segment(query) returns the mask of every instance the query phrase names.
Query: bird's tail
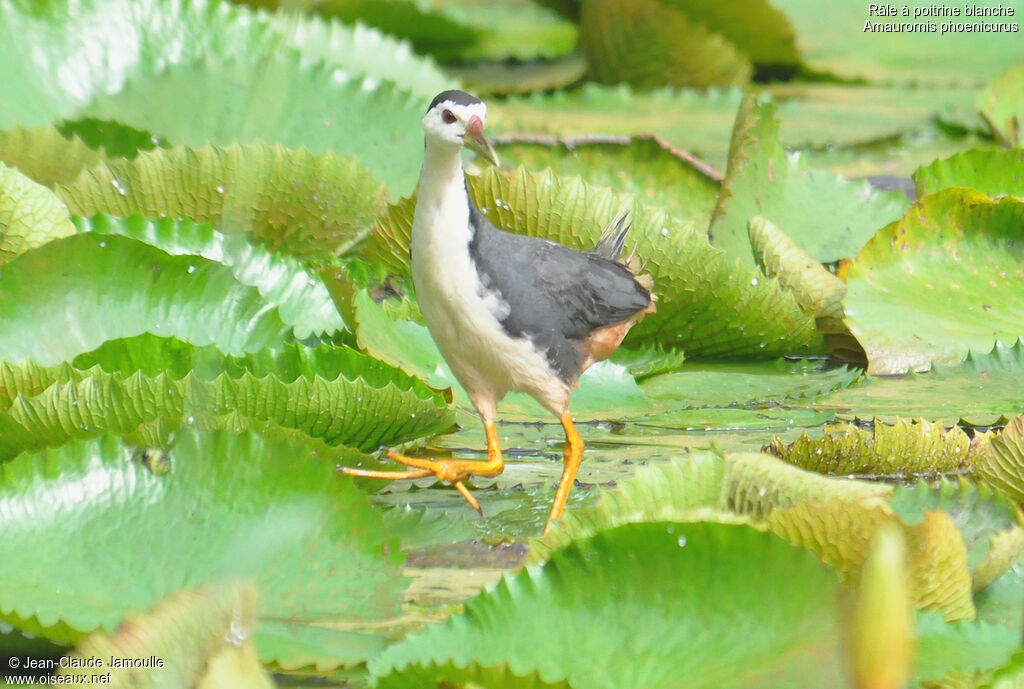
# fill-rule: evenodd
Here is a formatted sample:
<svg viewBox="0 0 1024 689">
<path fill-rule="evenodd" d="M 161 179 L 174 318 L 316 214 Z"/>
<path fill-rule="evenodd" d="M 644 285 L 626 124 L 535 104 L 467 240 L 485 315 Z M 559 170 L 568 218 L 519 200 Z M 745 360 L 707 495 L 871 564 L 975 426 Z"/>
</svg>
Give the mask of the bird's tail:
<svg viewBox="0 0 1024 689">
<path fill-rule="evenodd" d="M 631 223 L 627 223 L 630 213 L 626 211 L 606 227 L 592 253 L 612 261 L 617 260 L 623 249 L 625 238 L 631 227 Z"/>
</svg>

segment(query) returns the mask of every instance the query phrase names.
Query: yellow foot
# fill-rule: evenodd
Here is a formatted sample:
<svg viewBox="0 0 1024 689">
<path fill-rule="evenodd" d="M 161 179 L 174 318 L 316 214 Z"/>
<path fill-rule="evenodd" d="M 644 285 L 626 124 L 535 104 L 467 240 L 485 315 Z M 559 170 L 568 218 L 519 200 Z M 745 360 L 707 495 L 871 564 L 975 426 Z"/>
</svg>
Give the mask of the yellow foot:
<svg viewBox="0 0 1024 689">
<path fill-rule="evenodd" d="M 405 456 L 392 451 L 386 453 L 389 458 L 412 469 L 404 471 L 377 471 L 343 467 L 343 473 L 353 476 L 394 480 L 424 478 L 432 475 L 441 481 L 451 483 L 473 509 L 482 515 L 482 510 L 478 502 L 463 483 L 473 476 L 493 477 L 503 472 L 503 458 L 497 442 L 497 434 L 493 424 L 487 424 L 486 428 L 488 444 L 488 459 L 484 461 L 445 459 L 435 460 Z"/>
</svg>

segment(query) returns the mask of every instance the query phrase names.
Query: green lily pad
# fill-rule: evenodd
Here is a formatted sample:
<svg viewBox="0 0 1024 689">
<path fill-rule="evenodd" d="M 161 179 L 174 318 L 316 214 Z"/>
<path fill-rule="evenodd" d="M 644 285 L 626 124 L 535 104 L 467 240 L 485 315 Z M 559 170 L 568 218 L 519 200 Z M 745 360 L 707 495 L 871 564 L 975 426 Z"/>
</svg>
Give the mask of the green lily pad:
<svg viewBox="0 0 1024 689">
<path fill-rule="evenodd" d="M 97 216 L 87 220 L 76 219 L 75 223 L 80 231 L 123 236 L 141 241 L 176 256 L 199 256 L 230 268 L 236 280 L 241 284 L 255 287 L 266 302 L 277 308 L 283 321 L 293 327 L 296 338 L 329 337 L 345 330 L 346 326 L 321 278 L 298 259 L 272 252 L 252 242 L 246 235 L 217 233 L 209 224 L 199 224 L 189 220 L 173 221 L 168 218 L 156 221 L 148 221 L 138 216 L 125 219 Z"/>
<path fill-rule="evenodd" d="M 584 76 L 586 69 L 585 60 L 577 53 L 555 60 L 533 60 L 526 62 L 480 62 L 469 64 L 447 66 L 447 73 L 458 78 L 468 90 L 480 97 L 496 94 L 503 95 L 564 88 L 581 80 Z"/>
<path fill-rule="evenodd" d="M 454 419 L 444 400 L 415 383 L 403 382 L 400 374 L 390 381 L 380 366 L 370 365 L 367 380 L 357 375 L 367 357 L 351 357 L 341 351 L 318 357 L 305 357 L 292 350 L 287 356 L 221 361 L 222 373 L 209 379 L 190 371 L 178 380 L 163 372 L 150 377 L 141 371 L 118 373 L 57 367 L 55 371 L 41 371 L 30 365 L 21 369 L 4 366 L 5 379 L 26 383 L 27 391 L 10 390 L 11 403 L 0 416 L 0 425 L 7 431 L 0 443 L 0 458 L 7 459 L 23 451 L 61 444 L 71 438 L 92 437 L 110 432 L 123 434 L 136 431 L 143 424 L 162 421 L 174 427 L 197 422 L 212 428 L 224 427 L 219 417 L 235 414 L 242 429 L 259 428 L 264 421 L 329 443 L 369 452 L 384 444 L 405 442 L 450 427 Z M 53 384 L 30 396 L 38 380 L 53 377 Z M 354 451 L 345 463 L 352 464 L 365 458 Z M 209 352 L 202 352 L 207 364 L 217 362 Z M 306 370 L 302 374 L 288 368 L 295 363 Z M 108 349 L 100 358 L 119 355 Z"/>
<path fill-rule="evenodd" d="M 908 5 L 908 11 L 920 9 L 932 14 L 916 17 L 902 14 L 902 5 L 875 3 L 878 8 L 893 7 L 898 14 L 890 16 L 869 13 L 870 4 L 838 3 L 825 6 L 805 0 L 778 0 L 772 4 L 792 22 L 800 55 L 810 68 L 850 80 L 865 80 L 884 83 L 949 85 L 959 83 L 975 84 L 1000 70 L 1020 52 L 1019 33 L 976 29 L 980 23 L 1017 24 L 1024 11 L 1024 3 L 1014 0 L 1002 3 L 1001 7 L 1014 9 L 1014 16 L 990 17 L 969 17 L 964 14 L 964 3 L 948 0 Z M 934 30 L 929 27 L 896 32 L 875 26 L 881 24 L 934 24 Z M 965 30 L 942 31 L 944 23 L 975 25 Z M 968 4 L 971 8 L 983 5 Z"/>
<path fill-rule="evenodd" d="M 491 104 L 488 111 L 488 128 L 495 132 L 512 135 L 547 135 L 565 139 L 585 135 L 617 135 L 628 136 L 657 134 L 673 147 L 697 156 L 719 169 L 723 168 L 728 150 L 729 128 L 726 120 L 733 114 L 742 96 L 739 89 L 711 89 L 707 91 L 663 89 L 647 92 L 633 91 L 625 85 L 604 86 L 589 82 L 577 90 L 560 90 L 550 94 L 536 93 L 526 96 L 513 97 Z"/>
<path fill-rule="evenodd" d="M 782 686 L 791 680 L 828 686 L 840 680 L 839 629 L 835 604 L 836 580 L 809 555 L 744 525 L 653 523 L 622 526 L 576 542 L 555 554 L 547 564 L 506 578 L 495 588 L 467 603 L 466 612 L 386 650 L 369 664 L 378 687 L 423 687 L 444 683 L 474 683 L 492 687 L 521 686 L 519 678 L 543 678 L 546 687 L 564 681 L 574 687 L 673 687 L 683 680 L 690 687 L 762 686 L 767 672 Z M 580 636 L 572 630 L 599 628 L 603 633 Z M 630 663 L 621 663 L 622 648 L 632 649 Z M 766 599 L 762 593 L 767 581 L 775 594 Z"/>
<path fill-rule="evenodd" d="M 866 182 L 854 183 L 822 171 L 807 168 L 797 157 L 787 154 L 779 143 L 779 123 L 775 116 L 776 108 L 772 103 L 758 103 L 753 95 L 744 100 L 736 117 L 730 149 L 729 164 L 709 228 L 712 244 L 748 265 L 755 265 L 748 233 L 748 221 L 759 215 L 781 227 L 798 246 L 820 262 L 829 262 L 855 254 L 880 226 L 899 217 L 907 205 L 904 197 L 871 190 Z"/>
<path fill-rule="evenodd" d="M 714 451 L 693 453 L 672 462 L 644 468 L 612 490 L 603 492 L 595 506 L 570 512 L 539 540 L 533 541 L 530 558 L 537 562 L 568 542 L 620 524 L 644 521 L 712 521 L 747 519 L 814 553 L 824 562 L 836 568 L 844 579 L 858 574 L 876 529 L 887 523 L 901 524 L 907 533 L 912 596 L 919 606 L 939 609 L 952 619 L 974 617 L 971 595 L 971 576 L 964 544 L 951 518 L 944 514 L 932 516 L 922 524 L 903 526 L 887 503 L 892 487 L 877 483 L 830 478 L 796 468 L 767 455 L 752 453 L 720 454 Z"/>
<path fill-rule="evenodd" d="M 581 44 L 591 64 L 591 70 L 600 82 L 613 83 L 624 81 L 643 86 L 678 85 L 705 86 L 747 82 L 751 73 L 751 63 L 776 69 L 793 68 L 799 61 L 793 39 L 793 34 L 786 17 L 767 2 L 727 3 L 698 1 L 648 0 L 628 4 L 609 2 L 583 3 L 580 14 Z"/>
<path fill-rule="evenodd" d="M 75 233 L 66 206 L 48 189 L 38 184 L 17 170 L 0 163 L 0 267 L 27 251 L 51 240 Z"/>
<path fill-rule="evenodd" d="M 338 667 L 338 658 L 369 658 L 376 655 L 387 646 L 388 641 L 385 637 L 363 632 L 334 628 L 328 625 L 307 624 L 302 621 L 278 620 L 262 620 L 253 640 L 260 658 L 264 664 L 271 664 L 277 670 L 296 671 L 313 667 L 320 674 Z"/>
<path fill-rule="evenodd" d="M 792 361 L 778 359 L 764 362 L 686 362 L 678 371 L 650 378 L 642 383 L 642 390 L 652 399 L 674 400 L 690 408 L 727 407 L 755 408 L 773 406 L 786 401 L 799 401 L 803 404 L 813 404 L 813 400 L 857 384 L 861 378 L 861 371 L 848 367 L 825 368 L 821 362 L 804 360 Z"/>
<path fill-rule="evenodd" d="M 397 613 L 403 587 L 397 550 L 379 514 L 347 478 L 340 477 L 329 463 L 307 457 L 302 445 L 269 442 L 254 435 L 206 434 L 185 429 L 169 451 L 171 471 L 158 476 L 137 460 L 136 450 L 109 436 L 86 442 L 74 441 L 59 449 L 24 456 L 0 469 L 0 520 L 4 525 L 0 548 L 5 563 L 0 614 L 7 622 L 45 637 L 73 643 L 95 629 L 114 630 L 125 617 L 183 588 L 231 578 L 251 578 L 262 591 L 257 615 L 262 619 L 296 619 L 308 624 L 329 621 L 362 624 Z M 330 660 L 335 665 L 363 661 L 364 643 L 347 656 L 340 652 Z M 40 504 L 51 518 L 39 519 Z M 35 548 L 42 541 L 52 547 Z"/>
<path fill-rule="evenodd" d="M 849 480 L 831 479 L 798 469 L 769 456 L 752 453 L 732 453 L 724 455 L 714 450 L 690 453 L 667 462 L 641 468 L 632 477 L 620 482 L 611 490 L 602 491 L 597 502 L 592 506 L 570 511 L 543 536 L 532 541 L 529 562 L 545 561 L 551 553 L 575 540 L 627 523 L 654 521 L 711 521 L 734 520 L 760 521 L 777 509 L 787 508 L 805 501 L 821 502 L 840 501 L 849 506 L 861 503 L 870 504 L 886 498 L 892 490 L 886 485 Z"/>
<path fill-rule="evenodd" d="M 634 137 L 624 141 L 598 137 L 551 141 L 525 139 L 521 141 L 512 136 L 495 142 L 503 165 L 512 168 L 521 166 L 538 173 L 548 167 L 558 176 L 578 176 L 589 184 L 631 194 L 645 204 L 662 208 L 675 218 L 698 225 L 705 223 L 710 216 L 717 196 L 718 182 L 706 165 L 688 155 L 672 149 L 662 140 L 652 137 Z"/>
<path fill-rule="evenodd" d="M 213 144 L 273 142 L 292 149 L 307 148 L 316 155 L 331 151 L 343 157 L 354 157 L 396 197 L 412 191 L 421 162 L 422 134 L 420 122 L 426 101 L 385 81 L 355 77 L 342 68 L 307 63 L 298 56 L 283 51 L 260 61 L 245 60 L 223 61 L 212 57 L 199 62 L 172 66 L 156 75 L 132 80 L 116 93 L 98 96 L 76 115 L 101 119 L 115 119 L 151 131 L 154 135 L 194 149 Z M 183 102 L 194 104 L 189 118 L 181 118 L 177 105 Z"/>
<path fill-rule="evenodd" d="M 96 165 L 104 160 L 105 154 L 88 146 L 77 136 L 66 137 L 53 126 L 28 129 L 19 127 L 0 133 L 0 161 L 19 170 L 34 181 L 47 186 L 73 181 L 83 169 Z"/>
<path fill-rule="evenodd" d="M 1024 683 L 1024 652 L 1016 652 L 1009 663 L 992 674 L 991 681 L 989 685 L 992 689 L 1015 689 Z"/>
<path fill-rule="evenodd" d="M 378 212 L 383 210 L 386 192 L 355 158 L 341 158 L 331 152 L 316 156 L 306 149 L 294 150 L 262 144 L 232 145 L 225 148 L 207 145 L 199 149 L 177 148 L 144 153 L 133 160 L 111 160 L 82 174 L 73 184 L 57 188 L 58 193 L 75 215 L 89 216 L 104 213 L 120 216 L 139 214 L 154 220 L 171 217 L 212 223 L 217 230 L 229 234 L 244 233 L 271 249 L 319 263 L 356 245 Z M 167 243 L 152 239 L 158 233 L 151 230 L 147 241 L 158 246 Z"/>
<path fill-rule="evenodd" d="M 87 233 L 61 238 L 31 251 L 8 263 L 0 277 L 0 319 L 6 326 L 0 333 L 0 359 L 15 363 L 30 358 L 43 365 L 55 365 L 92 349 L 107 340 L 145 333 L 176 336 L 198 345 L 216 344 L 224 353 L 239 354 L 281 344 L 290 333 L 276 311 L 252 288 L 238 283 L 229 267 L 195 256 L 173 256 L 144 243 L 122 236 Z"/>
<path fill-rule="evenodd" d="M 303 64 L 321 63 L 359 81 L 366 76 L 378 81 L 389 81 L 426 99 L 450 83 L 429 60 L 411 54 L 408 45 L 366 27 L 351 27 L 313 17 L 257 12 L 231 4 L 203 1 L 184 5 L 165 0 L 129 0 L 73 2 L 58 0 L 36 8 L 12 2 L 1 9 L 5 51 L 0 54 L 0 82 L 7 107 L 0 123 L 4 130 L 14 125 L 41 126 L 72 116 L 102 94 L 117 93 L 134 80 L 151 78 L 176 65 L 184 65 L 203 60 L 244 61 L 256 66 L 281 53 L 301 54 Z M 147 126 L 112 117 L 121 122 L 161 135 Z M 64 65 L 62 72 L 55 72 L 54 65 Z"/>
<path fill-rule="evenodd" d="M 760 216 L 754 216 L 748 222 L 749 240 L 755 256 L 755 261 L 767 277 L 779 279 L 780 284 L 792 291 L 798 303 L 805 312 L 817 318 L 841 319 L 843 314 L 841 303 L 846 291 L 846 285 L 826 269 L 772 222 Z"/>
<path fill-rule="evenodd" d="M 950 515 L 963 537 L 968 549 L 968 564 L 975 576 L 975 590 L 979 590 L 1005 572 L 1016 560 L 1024 547 L 1020 535 L 1021 527 L 1015 508 L 1008 499 L 983 484 L 975 484 L 965 480 L 953 481 L 943 479 L 937 485 L 922 481 L 912 486 L 896 486 L 891 501 L 894 510 L 906 524 L 917 524 L 924 520 L 926 510 L 941 510 Z M 977 582 L 977 574 L 983 572 L 987 581 Z"/>
<path fill-rule="evenodd" d="M 613 362 L 625 366 L 628 371 L 638 382 L 645 379 L 677 370 L 682 366 L 685 360 L 685 354 L 680 350 L 664 350 L 658 347 L 628 348 L 621 347 L 609 358 Z"/>
<path fill-rule="evenodd" d="M 978 97 L 978 109 L 997 139 L 1007 146 L 1021 146 L 1024 142 L 1024 64 L 1017 64 L 995 77 Z"/>
<path fill-rule="evenodd" d="M 869 430 L 853 424 L 843 423 L 828 427 L 820 438 L 812 438 L 806 432 L 788 446 L 776 438 L 772 439 L 769 451 L 785 461 L 820 473 L 837 474 L 877 474 L 902 476 L 956 471 L 970 464 L 971 441 L 964 431 L 955 426 L 947 430 L 943 425 L 922 420 L 915 422 L 899 420 L 892 427 L 876 421 Z"/>
<path fill-rule="evenodd" d="M 691 16 L 684 9 L 659 0 L 636 0 L 627 4 L 610 0 L 594 0 L 582 4 L 580 19 L 580 43 L 588 62 L 590 76 L 600 82 L 610 84 L 625 82 L 640 88 L 650 88 L 664 85 L 706 87 L 747 83 L 752 71 L 748 55 L 710 26 Z"/>
<path fill-rule="evenodd" d="M 940 113 L 970 113 L 976 125 L 979 121 L 974 108 L 975 88 L 940 85 L 913 88 L 866 84 L 860 85 L 794 82 L 768 85 L 765 91 L 777 101 L 780 141 L 789 146 L 813 149 L 800 153 L 811 167 L 842 167 L 852 175 L 893 174 L 893 160 L 911 159 L 897 169 L 909 172 L 939 155 L 949 155 L 964 149 L 964 139 L 941 136 L 935 122 Z M 696 155 L 720 171 L 726 168 L 732 124 L 743 96 L 739 87 L 707 90 L 665 88 L 653 91 L 634 91 L 624 85 L 606 86 L 586 82 L 581 88 L 509 98 L 489 105 L 488 129 L 510 135 L 547 135 L 565 139 L 587 135 L 659 135 L 673 147 Z"/>
<path fill-rule="evenodd" d="M 334 380 L 340 376 L 352 382 L 360 379 L 375 387 L 394 386 L 402 390 L 412 391 L 425 400 L 437 398 L 437 392 L 403 371 L 348 347 L 322 344 L 312 347 L 294 344 L 272 349 L 264 349 L 241 357 L 225 355 L 214 346 L 199 347 L 176 339 L 145 334 L 133 338 L 110 340 L 96 349 L 77 356 L 71 364 L 82 371 L 98 365 L 104 371 L 127 376 L 139 371 L 152 378 L 164 373 L 177 380 L 191 374 L 200 380 L 211 381 L 223 373 L 236 378 L 249 374 L 261 379 L 271 375 L 290 383 L 300 377 Z M 21 389 L 19 385 L 8 384 L 8 393 Z"/>
<path fill-rule="evenodd" d="M 867 352 L 869 373 L 890 374 L 928 368 L 933 363 L 949 364 L 961 362 L 969 350 L 986 351 L 998 340 L 1011 343 L 1024 333 L 1024 302 L 1015 296 L 1024 293 L 1023 245 L 1024 201 L 1009 196 L 996 203 L 983 193 L 967 189 L 948 189 L 921 199 L 903 218 L 880 230 L 852 261 L 840 268 L 849 288 L 844 304 L 846 325 Z"/>
<path fill-rule="evenodd" d="M 864 376 L 858 386 L 838 389 L 830 395 L 815 400 L 815 408 L 833 412 L 843 418 L 879 418 L 891 423 L 900 418 L 924 418 L 948 426 L 956 424 L 962 420 L 972 425 L 986 426 L 996 424 L 1002 419 L 1017 415 L 1024 406 L 1024 392 L 1019 384 L 1021 372 L 1024 368 L 1024 345 L 1018 342 L 1012 347 L 996 346 L 987 354 L 969 353 L 962 364 L 951 366 L 935 365 L 931 371 L 901 376 Z"/>
<path fill-rule="evenodd" d="M 962 152 L 920 168 L 913 175 L 918 198 L 951 187 L 969 187 L 983 192 L 992 197 L 1007 195 L 1024 197 L 1024 149 L 1004 150 L 975 150 Z"/>
<path fill-rule="evenodd" d="M 86 638 L 61 664 L 56 676 L 85 685 L 84 678 L 105 677 L 112 687 L 158 687 L 178 681 L 194 682 L 198 685 L 221 683 L 258 689 L 272 689 L 274 684 L 257 657 L 252 642 L 258 596 L 257 588 L 250 584 L 218 584 L 202 588 L 176 592 L 146 611 L 129 616 L 114 634 L 99 631 Z"/>
<path fill-rule="evenodd" d="M 933 613 L 923 612 L 918 614 L 918 651 L 914 677 L 919 681 L 929 680 L 938 681 L 950 676 L 954 678 L 967 674 L 968 686 L 975 685 L 970 673 L 995 670 L 1007 663 L 1020 645 L 1019 621 L 1012 626 L 982 622 L 948 621 Z"/>
<path fill-rule="evenodd" d="M 309 8 L 350 23 L 364 22 L 387 33 L 407 38 L 419 53 L 428 53 L 441 60 L 469 62 L 484 59 L 495 60 L 509 58 L 525 59 L 557 57 L 569 53 L 576 45 L 576 27 L 551 11 L 526 0 L 513 0 L 497 5 L 476 0 L 431 5 L 411 0 L 328 0 L 308 3 Z"/>
<path fill-rule="evenodd" d="M 1011 420 L 1002 432 L 993 437 L 984 451 L 979 454 L 975 464 L 978 475 L 1019 505 L 1024 503 L 1024 417 L 1018 416 Z"/>
<path fill-rule="evenodd" d="M 684 408 L 673 411 L 660 411 L 667 403 L 663 402 L 651 410 L 651 415 L 635 421 L 645 430 L 658 429 L 666 431 L 684 431 L 690 438 L 684 446 L 688 448 L 717 448 L 719 443 L 718 435 L 723 434 L 722 443 L 740 443 L 736 450 L 759 450 L 770 433 L 784 433 L 788 435 L 800 428 L 815 427 L 830 422 L 834 416 L 827 412 L 819 412 L 799 404 L 779 405 L 772 404 L 729 407 Z"/>
<path fill-rule="evenodd" d="M 626 244 L 626 256 L 635 251 L 639 266 L 653 278 L 658 310 L 632 329 L 627 342 L 683 349 L 688 357 L 739 356 L 773 357 L 783 354 L 820 351 L 822 345 L 811 318 L 802 312 L 790 293 L 755 269 L 742 266 L 708 244 L 705 234 L 688 224 L 681 224 L 659 210 L 645 207 L 605 189 L 590 187 L 577 178 L 561 178 L 548 171 L 537 174 L 520 169 L 509 174 L 491 169 L 478 178 L 469 178 L 470 194 L 479 208 L 498 226 L 518 233 L 548 238 L 579 250 L 587 250 L 595 246 L 604 228 L 628 208 L 633 227 Z M 366 257 L 404 274 L 408 269 L 408 251 L 414 200 L 408 199 L 395 206 L 382 218 L 367 245 Z"/>
</svg>

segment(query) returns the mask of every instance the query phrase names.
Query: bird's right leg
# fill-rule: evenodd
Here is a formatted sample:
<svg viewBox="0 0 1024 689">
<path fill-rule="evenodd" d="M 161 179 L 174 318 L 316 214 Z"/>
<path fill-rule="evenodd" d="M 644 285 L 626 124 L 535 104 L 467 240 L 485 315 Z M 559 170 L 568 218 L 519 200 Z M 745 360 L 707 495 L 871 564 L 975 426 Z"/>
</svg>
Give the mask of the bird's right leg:
<svg viewBox="0 0 1024 689">
<path fill-rule="evenodd" d="M 482 510 L 478 502 L 463 483 L 472 476 L 493 477 L 501 474 L 505 466 L 494 420 L 493 404 L 488 408 L 484 405 L 476 404 L 484 422 L 487 444 L 487 457 L 486 461 L 449 459 L 432 459 L 409 457 L 390 450 L 387 454 L 389 458 L 413 469 L 405 471 L 381 471 L 358 469 L 345 467 L 341 470 L 347 475 L 395 480 L 423 478 L 433 475 L 442 481 L 451 483 L 474 509 L 482 515 Z"/>
</svg>

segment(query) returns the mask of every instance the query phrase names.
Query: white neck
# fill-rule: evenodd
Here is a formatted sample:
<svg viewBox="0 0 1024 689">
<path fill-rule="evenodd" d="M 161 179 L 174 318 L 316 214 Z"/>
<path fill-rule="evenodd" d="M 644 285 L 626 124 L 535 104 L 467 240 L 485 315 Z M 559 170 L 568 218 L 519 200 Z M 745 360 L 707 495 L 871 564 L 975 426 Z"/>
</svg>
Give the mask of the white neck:
<svg viewBox="0 0 1024 689">
<path fill-rule="evenodd" d="M 469 213 L 466 196 L 465 178 L 461 161 L 461 148 L 439 144 L 432 144 L 428 141 L 420 177 L 413 227 L 412 243 L 414 248 L 413 255 L 415 260 L 417 251 L 421 248 L 429 251 L 429 246 L 452 247 L 459 242 L 469 242 Z"/>
</svg>

